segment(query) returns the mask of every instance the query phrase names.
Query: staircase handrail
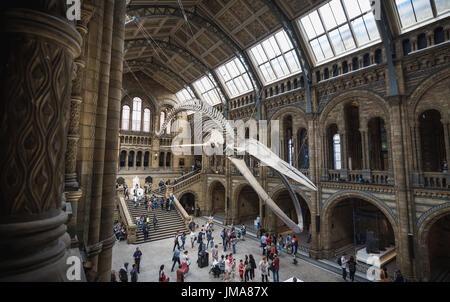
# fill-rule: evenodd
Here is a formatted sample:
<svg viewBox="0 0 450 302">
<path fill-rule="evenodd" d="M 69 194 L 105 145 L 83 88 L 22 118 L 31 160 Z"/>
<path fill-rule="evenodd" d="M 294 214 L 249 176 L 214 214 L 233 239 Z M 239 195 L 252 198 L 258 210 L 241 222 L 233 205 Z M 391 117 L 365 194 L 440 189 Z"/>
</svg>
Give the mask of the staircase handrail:
<svg viewBox="0 0 450 302">
<path fill-rule="evenodd" d="M 177 209 L 181 215 L 185 222 L 186 226 L 187 226 L 192 218 L 186 211 L 179 201 L 174 195 L 174 203 Z"/>
<path fill-rule="evenodd" d="M 119 205 L 119 210 L 122 217 L 123 217 L 127 233 L 127 241 L 130 245 L 130 243 L 135 243 L 136 241 L 136 225 L 130 213 L 127 205 L 126 202 L 122 196 L 118 199 L 120 200 Z"/>
</svg>

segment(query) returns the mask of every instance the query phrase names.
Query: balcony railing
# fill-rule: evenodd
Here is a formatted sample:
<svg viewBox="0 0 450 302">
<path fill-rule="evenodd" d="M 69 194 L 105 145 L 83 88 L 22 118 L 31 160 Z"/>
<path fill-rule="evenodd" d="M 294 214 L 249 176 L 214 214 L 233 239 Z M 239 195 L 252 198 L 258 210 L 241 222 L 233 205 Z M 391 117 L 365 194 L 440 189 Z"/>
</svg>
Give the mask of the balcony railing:
<svg viewBox="0 0 450 302">
<path fill-rule="evenodd" d="M 449 184 L 450 178 L 450 174 L 448 173 L 429 172 L 425 172 L 423 173 L 424 183 L 424 187 L 427 188 L 436 188 L 445 189 L 450 188 L 450 182 Z"/>
</svg>

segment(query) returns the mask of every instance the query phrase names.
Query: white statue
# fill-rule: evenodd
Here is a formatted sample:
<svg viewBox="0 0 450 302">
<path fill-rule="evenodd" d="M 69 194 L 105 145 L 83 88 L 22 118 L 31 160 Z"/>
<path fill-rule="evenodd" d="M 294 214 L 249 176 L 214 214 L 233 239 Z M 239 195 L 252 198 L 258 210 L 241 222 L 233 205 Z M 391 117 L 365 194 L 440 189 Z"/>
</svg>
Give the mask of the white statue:
<svg viewBox="0 0 450 302">
<path fill-rule="evenodd" d="M 140 186 L 139 178 L 136 176 L 133 180 L 133 186 L 130 190 L 131 196 L 137 195 L 136 196 L 140 199 L 142 199 L 144 195 L 144 191 Z"/>
</svg>

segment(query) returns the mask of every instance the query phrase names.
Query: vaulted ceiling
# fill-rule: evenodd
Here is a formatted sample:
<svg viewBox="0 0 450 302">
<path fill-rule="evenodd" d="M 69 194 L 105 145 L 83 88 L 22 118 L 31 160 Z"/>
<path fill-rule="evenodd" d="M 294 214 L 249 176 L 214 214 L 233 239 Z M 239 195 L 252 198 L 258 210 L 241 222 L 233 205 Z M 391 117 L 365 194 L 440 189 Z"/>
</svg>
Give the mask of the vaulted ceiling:
<svg viewBox="0 0 450 302">
<path fill-rule="evenodd" d="M 125 58 L 126 62 L 124 72 L 140 70 L 174 93 L 182 89 L 186 83 L 191 83 L 199 78 L 209 70 L 213 70 L 231 58 L 237 53 L 241 52 L 281 28 L 281 24 L 263 0 L 182 0 L 178 1 L 144 0 L 131 0 L 129 4 L 125 36 Z M 314 7 L 320 0 L 279 0 L 275 1 L 289 18 L 293 19 L 303 12 Z"/>
</svg>

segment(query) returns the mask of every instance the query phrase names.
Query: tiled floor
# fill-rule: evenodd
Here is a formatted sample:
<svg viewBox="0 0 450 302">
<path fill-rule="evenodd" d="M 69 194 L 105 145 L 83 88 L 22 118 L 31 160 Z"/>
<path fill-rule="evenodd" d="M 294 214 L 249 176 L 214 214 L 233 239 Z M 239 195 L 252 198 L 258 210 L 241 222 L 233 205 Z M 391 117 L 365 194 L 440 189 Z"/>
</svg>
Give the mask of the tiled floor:
<svg viewBox="0 0 450 302">
<path fill-rule="evenodd" d="M 172 260 L 173 238 L 159 241 L 138 245 L 143 254 L 141 265 L 141 271 L 138 278 L 138 282 L 158 282 L 158 269 L 163 263 L 165 266 L 165 272 L 171 281 L 176 281 L 176 273 L 170 271 L 172 264 Z M 299 259 L 296 265 L 292 265 L 292 257 L 284 254 L 280 258 L 280 281 L 286 280 L 294 276 L 306 282 L 339 282 L 343 281 L 339 275 L 319 267 L 306 261 Z M 209 274 L 209 266 L 200 269 L 197 264 L 197 256 L 198 246 L 196 242 L 193 249 L 188 235 L 186 242 L 186 247 L 191 260 L 190 271 L 186 278 L 185 282 L 224 282 L 219 279 L 214 278 L 212 274 Z M 137 245 L 130 245 L 123 241 L 117 242 L 113 248 L 113 253 L 112 270 L 118 272 L 125 262 L 129 262 L 131 270 L 131 264 L 135 262 L 132 257 Z M 247 255 L 252 254 L 258 264 L 262 257 L 262 252 L 257 241 L 253 239 L 247 239 L 244 241 L 239 241 L 236 246 L 237 252 L 235 256 L 237 263 Z M 217 239 L 216 242 L 219 246 L 219 255 L 228 253 L 231 251 L 223 252 L 223 247 L 220 236 L 221 228 L 215 228 L 213 236 Z M 261 276 L 257 270 L 255 270 L 256 281 L 261 281 Z M 197 221 L 201 226 L 204 222 L 202 219 Z M 239 277 L 237 274 L 235 281 L 239 282 Z M 269 282 L 274 281 L 270 275 Z M 211 255 L 209 263 L 211 266 Z"/>
</svg>

